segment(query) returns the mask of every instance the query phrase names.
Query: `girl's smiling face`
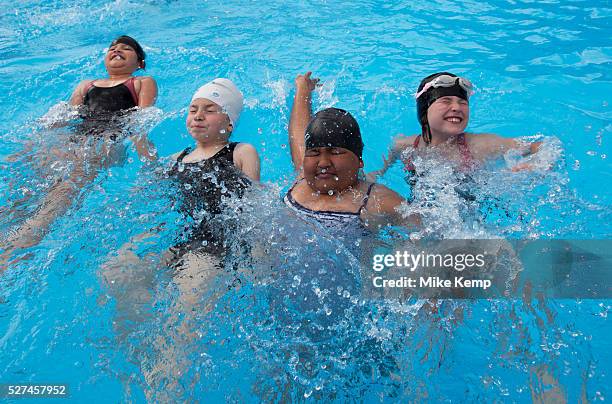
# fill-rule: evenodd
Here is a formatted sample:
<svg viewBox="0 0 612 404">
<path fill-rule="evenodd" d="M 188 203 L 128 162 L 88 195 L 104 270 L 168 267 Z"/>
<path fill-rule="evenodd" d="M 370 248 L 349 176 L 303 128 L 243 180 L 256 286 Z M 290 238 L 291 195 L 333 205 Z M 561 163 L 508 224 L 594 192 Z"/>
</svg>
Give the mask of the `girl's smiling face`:
<svg viewBox="0 0 612 404">
<path fill-rule="evenodd" d="M 469 103 L 465 99 L 455 96 L 445 96 L 439 98 L 431 104 L 427 112 L 427 120 L 433 135 L 438 134 L 446 136 L 453 136 L 464 132 L 467 126 L 469 119 Z"/>
<path fill-rule="evenodd" d="M 105 56 L 104 61 L 107 71 L 119 72 L 121 73 L 125 72 L 130 74 L 137 70 L 141 67 L 141 63 L 138 59 L 138 56 L 135 50 L 129 45 L 122 43 L 116 43 L 109 48 Z"/>
</svg>

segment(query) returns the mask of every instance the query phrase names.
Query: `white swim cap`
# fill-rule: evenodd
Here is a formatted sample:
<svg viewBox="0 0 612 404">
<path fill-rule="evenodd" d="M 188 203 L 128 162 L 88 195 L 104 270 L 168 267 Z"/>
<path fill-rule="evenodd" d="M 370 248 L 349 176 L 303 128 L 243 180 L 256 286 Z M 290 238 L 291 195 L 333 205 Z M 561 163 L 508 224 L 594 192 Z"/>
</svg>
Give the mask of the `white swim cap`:
<svg viewBox="0 0 612 404">
<path fill-rule="evenodd" d="M 217 78 L 200 87 L 195 93 L 192 98 L 192 101 L 198 98 L 205 98 L 218 104 L 228 116 L 233 126 L 235 127 L 239 119 L 239 117 L 243 107 L 243 95 L 231 80 L 223 78 Z"/>
</svg>

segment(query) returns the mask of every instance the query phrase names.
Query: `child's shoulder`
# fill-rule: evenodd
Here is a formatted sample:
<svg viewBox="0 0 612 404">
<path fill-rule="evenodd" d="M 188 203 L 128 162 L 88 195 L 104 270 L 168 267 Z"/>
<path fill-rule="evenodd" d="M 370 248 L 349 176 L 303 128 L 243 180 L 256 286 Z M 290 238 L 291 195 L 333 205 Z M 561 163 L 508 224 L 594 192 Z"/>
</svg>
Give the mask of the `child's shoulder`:
<svg viewBox="0 0 612 404">
<path fill-rule="evenodd" d="M 97 79 L 87 79 L 80 81 L 78 85 L 77 84 L 77 89 L 82 90 L 86 89 L 92 86 L 93 84 Z"/>
<path fill-rule="evenodd" d="M 156 83 L 155 79 L 151 76 L 134 76 L 134 80 L 140 82 L 141 84 L 144 83 Z"/>
<path fill-rule="evenodd" d="M 254 156 L 258 155 L 257 149 L 251 144 L 249 143 L 242 142 L 238 142 L 235 147 L 234 150 L 234 154 L 238 156 L 242 156 L 246 157 L 250 156 Z"/>
<path fill-rule="evenodd" d="M 478 133 L 466 132 L 465 135 L 467 139 L 469 139 L 477 141 L 488 141 L 490 140 L 499 138 L 500 136 L 496 134 L 490 133 Z"/>
<path fill-rule="evenodd" d="M 372 186 L 371 192 L 370 196 L 376 198 L 382 199 L 389 198 L 398 199 L 403 199 L 399 194 L 386 186 L 382 184 L 378 183 L 368 183 L 368 187 Z"/>
<path fill-rule="evenodd" d="M 477 134 L 471 133 L 466 134 L 466 135 L 469 146 L 482 151 L 496 150 L 501 147 L 501 148 L 510 147 L 514 146 L 516 143 L 514 139 L 510 138 L 503 137 L 499 135 L 491 133 L 481 133 Z"/>
<path fill-rule="evenodd" d="M 406 200 L 401 195 L 382 184 L 378 183 L 367 183 L 368 188 L 372 187 L 369 197 L 370 201 L 367 205 L 369 210 L 373 213 L 393 214 L 395 212 L 395 208 Z"/>
<path fill-rule="evenodd" d="M 396 150 L 401 150 L 405 149 L 409 147 L 412 147 L 416 139 L 419 135 L 411 135 L 407 136 L 403 134 L 399 134 L 394 137 L 393 142 L 393 148 Z"/>
</svg>

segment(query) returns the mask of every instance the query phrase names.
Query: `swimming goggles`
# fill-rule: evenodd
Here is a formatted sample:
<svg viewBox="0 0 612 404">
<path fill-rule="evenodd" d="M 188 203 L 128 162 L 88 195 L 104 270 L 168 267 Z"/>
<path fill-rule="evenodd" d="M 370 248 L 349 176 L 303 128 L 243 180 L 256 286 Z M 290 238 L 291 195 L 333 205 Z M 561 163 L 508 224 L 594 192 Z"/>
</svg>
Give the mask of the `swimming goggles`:
<svg viewBox="0 0 612 404">
<path fill-rule="evenodd" d="M 440 75 L 424 85 L 424 87 L 414 95 L 417 99 L 431 88 L 446 87 L 451 87 L 457 84 L 463 89 L 467 92 L 468 96 L 471 96 L 473 93 L 473 85 L 469 80 L 464 78 L 447 75 Z"/>
</svg>

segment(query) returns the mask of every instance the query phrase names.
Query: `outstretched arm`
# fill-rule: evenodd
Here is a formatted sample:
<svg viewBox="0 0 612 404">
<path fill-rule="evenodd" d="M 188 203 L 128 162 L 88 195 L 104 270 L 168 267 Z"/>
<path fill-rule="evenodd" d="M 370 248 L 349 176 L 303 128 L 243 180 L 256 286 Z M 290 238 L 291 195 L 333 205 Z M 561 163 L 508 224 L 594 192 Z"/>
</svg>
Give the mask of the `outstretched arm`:
<svg viewBox="0 0 612 404">
<path fill-rule="evenodd" d="M 319 82 L 319 78 L 311 78 L 311 73 L 310 71 L 303 75 L 298 75 L 295 80 L 296 90 L 289 125 L 289 138 L 291 154 L 294 167 L 297 171 L 301 170 L 305 149 L 304 137 L 306 128 L 311 118 L 311 106 L 312 92 Z"/>
<path fill-rule="evenodd" d="M 381 169 L 368 173 L 366 177 L 367 177 L 368 181 L 375 182 L 379 176 L 383 176 L 386 172 L 396 161 L 400 159 L 402 153 L 408 146 L 412 144 L 414 137 L 407 137 L 399 133 L 394 139 L 390 149 L 387 157 L 383 156 L 383 166 Z"/>
<path fill-rule="evenodd" d="M 524 158 L 538 153 L 542 144 L 540 141 L 531 143 L 523 142 L 514 138 L 508 138 L 493 134 L 480 134 L 476 137 L 480 140 L 476 144 L 479 152 L 482 153 L 484 158 L 502 155 L 510 150 L 517 150 Z M 513 171 L 518 171 L 535 169 L 532 161 L 520 161 L 510 169 Z"/>
</svg>

